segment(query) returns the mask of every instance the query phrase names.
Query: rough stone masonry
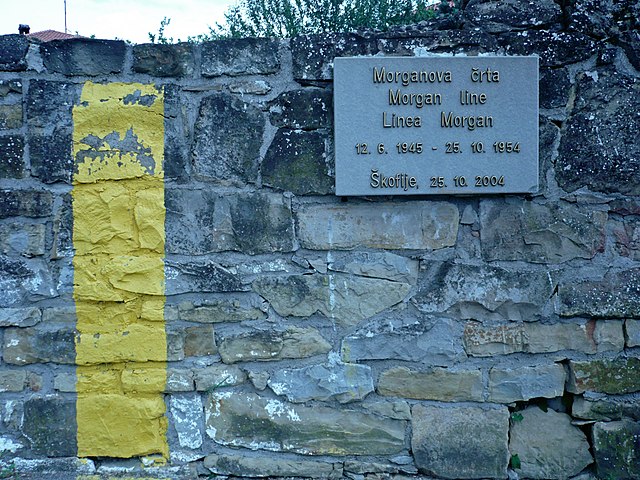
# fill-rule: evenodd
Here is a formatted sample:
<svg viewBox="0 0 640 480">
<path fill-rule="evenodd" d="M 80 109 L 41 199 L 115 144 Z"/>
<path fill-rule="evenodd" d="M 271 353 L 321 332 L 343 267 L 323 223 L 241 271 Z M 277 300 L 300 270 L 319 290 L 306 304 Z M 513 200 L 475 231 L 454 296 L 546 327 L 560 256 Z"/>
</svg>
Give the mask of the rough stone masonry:
<svg viewBox="0 0 640 480">
<path fill-rule="evenodd" d="M 128 45 L 119 41 L 77 39 L 36 44 L 19 35 L 0 36 L 0 477 L 24 479 L 195 478 L 450 479 L 638 479 L 640 474 L 640 8 L 634 1 L 469 1 L 456 16 L 384 32 L 358 32 L 276 39 L 230 39 L 196 45 Z M 332 63 L 335 56 L 432 55 L 537 55 L 540 59 L 540 192 L 530 195 L 352 198 L 334 196 Z"/>
</svg>

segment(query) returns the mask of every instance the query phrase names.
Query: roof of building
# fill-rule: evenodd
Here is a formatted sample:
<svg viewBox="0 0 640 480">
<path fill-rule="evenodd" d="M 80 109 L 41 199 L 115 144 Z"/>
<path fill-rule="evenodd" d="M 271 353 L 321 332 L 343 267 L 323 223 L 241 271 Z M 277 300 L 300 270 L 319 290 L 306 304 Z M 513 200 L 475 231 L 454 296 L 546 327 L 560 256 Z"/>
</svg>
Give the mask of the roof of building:
<svg viewBox="0 0 640 480">
<path fill-rule="evenodd" d="M 75 38 L 83 38 L 79 35 L 70 34 L 53 30 L 43 30 L 43 31 L 31 33 L 27 34 L 28 37 L 38 40 L 42 42 L 48 42 L 54 40 L 61 40 Z"/>
</svg>

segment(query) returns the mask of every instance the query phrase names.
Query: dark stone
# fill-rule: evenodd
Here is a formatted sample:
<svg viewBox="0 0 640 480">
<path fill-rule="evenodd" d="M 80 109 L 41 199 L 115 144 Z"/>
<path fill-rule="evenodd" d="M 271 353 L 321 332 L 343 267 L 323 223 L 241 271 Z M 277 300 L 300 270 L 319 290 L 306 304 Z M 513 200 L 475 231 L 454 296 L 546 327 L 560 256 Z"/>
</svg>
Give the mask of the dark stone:
<svg viewBox="0 0 640 480">
<path fill-rule="evenodd" d="M 463 17 L 471 26 L 479 27 L 488 32 L 495 33 L 507 32 L 514 29 L 529 29 L 533 27 L 548 27 L 559 23 L 562 18 L 562 12 L 560 6 L 552 0 L 539 0 L 535 2 L 524 0 L 498 1 L 488 0 L 470 0 L 464 10 Z"/>
<path fill-rule="evenodd" d="M 278 53 L 279 42 L 273 39 L 261 38 L 230 38 L 203 43 L 201 67 L 203 76 L 210 77 L 225 75 L 233 76 L 251 74 L 270 74 L 277 73 L 280 68 Z"/>
<path fill-rule="evenodd" d="M 233 230 L 236 242 L 240 250 L 245 253 L 252 254 L 275 252 L 289 252 L 294 250 L 294 229 L 291 208 L 286 199 L 280 196 L 271 196 L 267 194 L 255 193 L 244 195 L 238 195 L 231 198 L 230 210 L 232 219 Z"/>
<path fill-rule="evenodd" d="M 62 203 L 55 213 L 53 220 L 53 238 L 52 259 L 54 259 L 73 256 L 73 221 L 72 198 L 70 193 L 62 195 Z"/>
<path fill-rule="evenodd" d="M 244 102 L 238 97 L 224 93 L 220 93 L 204 98 L 201 103 L 199 114 L 195 127 L 193 154 L 193 162 L 196 173 L 204 178 L 225 184 L 235 184 L 252 183 L 256 181 L 258 170 L 258 159 L 265 125 L 263 115 L 256 107 Z"/>
<path fill-rule="evenodd" d="M 594 191 L 609 193 L 620 193 L 630 195 L 640 195 L 640 143 L 638 133 L 640 129 L 640 118 L 637 114 L 640 109 L 640 82 L 636 79 L 624 76 L 611 71 L 599 71 L 596 78 L 584 75 L 579 79 L 574 110 L 567 121 L 567 126 L 560 143 L 558 159 L 556 163 L 556 177 L 559 184 L 564 190 L 574 191 L 582 187 L 587 187 Z"/>
<path fill-rule="evenodd" d="M 75 342 L 76 332 L 72 325 L 66 325 L 47 323 L 41 323 L 35 327 L 23 328 L 7 328 L 5 331 L 3 351 L 2 355 L 3 361 L 10 364 L 23 365 L 38 363 L 75 364 Z"/>
<path fill-rule="evenodd" d="M 571 84 L 568 71 L 565 67 L 558 69 L 544 69 L 540 72 L 539 89 L 539 102 L 540 108 L 551 108 L 566 107 L 568 101 Z"/>
<path fill-rule="evenodd" d="M 572 275 L 558 285 L 558 313 L 562 316 L 584 316 L 598 318 L 640 318 L 640 268 L 622 271 L 618 270 L 609 271 L 602 280 L 577 280 Z"/>
<path fill-rule="evenodd" d="M 499 35 L 499 40 L 508 55 L 540 55 L 540 67 L 555 67 L 586 60 L 595 53 L 595 42 L 585 35 L 577 33 L 557 32 L 529 30 L 524 32 L 512 32 Z"/>
<path fill-rule="evenodd" d="M 30 440 L 32 451 L 37 454 L 49 457 L 73 457 L 77 455 L 76 433 L 77 429 L 75 400 L 49 396 L 32 398 L 26 401 L 24 407 L 24 423 L 22 429 L 25 436 Z"/>
<path fill-rule="evenodd" d="M 32 175 L 37 177 L 45 183 L 63 182 L 70 183 L 72 178 L 73 172 L 72 143 L 72 130 L 65 128 L 56 128 L 51 135 L 43 134 L 44 135 L 32 134 L 29 139 L 29 147 Z"/>
<path fill-rule="evenodd" d="M 0 218 L 4 218 L 16 216 L 24 216 L 33 218 L 46 217 L 52 214 L 53 197 L 51 193 L 46 191 L 28 190 L 0 190 Z"/>
<path fill-rule="evenodd" d="M 184 139 L 189 137 L 185 127 L 186 122 L 181 95 L 182 90 L 180 86 L 175 84 L 169 84 L 164 86 L 164 111 L 165 119 L 164 124 L 165 132 L 164 169 L 165 177 L 175 179 L 182 181 L 188 177 L 187 169 L 189 154 L 188 142 Z"/>
<path fill-rule="evenodd" d="M 8 135 L 6 136 L 0 136 L 0 178 L 22 178 L 24 175 L 24 169 L 25 165 L 23 156 L 24 152 L 24 142 L 22 136 Z M 0 211 L 3 209 L 0 206 Z"/>
<path fill-rule="evenodd" d="M 201 325 L 199 326 L 189 327 L 185 329 L 184 349 L 184 354 L 186 357 L 199 356 L 207 356 L 214 355 L 218 352 L 214 335 L 214 330 L 212 325 Z"/>
<path fill-rule="evenodd" d="M 620 44 L 630 62 L 636 70 L 640 70 L 640 25 L 638 25 L 634 31 L 625 32 L 621 37 Z M 637 10 L 636 18 L 640 18 L 640 6 L 636 6 Z"/>
<path fill-rule="evenodd" d="M 553 171 L 554 166 L 553 161 L 554 161 L 560 137 L 560 128 L 554 123 L 547 118 L 541 115 L 539 119 L 539 192 L 546 192 L 548 181 L 547 177 L 549 173 Z"/>
<path fill-rule="evenodd" d="M 640 391 L 640 358 L 632 357 L 622 357 L 611 360 L 604 359 L 600 360 L 573 361 L 569 362 L 569 379 L 567 383 L 567 390 L 574 393 L 582 393 L 586 391 L 613 394 L 626 394 Z"/>
<path fill-rule="evenodd" d="M 189 43 L 181 43 L 179 44 L 142 44 L 133 46 L 133 71 L 159 77 L 181 77 L 186 75 L 190 75 L 194 72 L 195 61 L 193 49 L 193 45 Z"/>
<path fill-rule="evenodd" d="M 291 40 L 291 48 L 293 59 L 293 76 L 295 80 L 331 80 L 333 76 L 332 66 L 334 57 L 351 56 L 374 55 L 378 52 L 377 39 L 370 37 L 364 37 L 358 34 L 350 33 L 339 33 L 333 34 L 301 36 L 295 37 Z"/>
<path fill-rule="evenodd" d="M 334 187 L 334 180 L 330 173 L 333 169 L 327 157 L 325 136 L 318 131 L 286 130 L 281 129 L 277 133 L 265 156 L 262 165 L 262 179 L 264 184 L 269 186 L 301 195 L 313 193 L 320 194 L 328 194 L 332 192 Z"/>
<path fill-rule="evenodd" d="M 416 48 L 435 53 L 454 53 L 463 52 L 466 54 L 475 54 L 489 52 L 495 52 L 498 48 L 498 44 L 494 37 L 481 30 L 445 30 L 443 31 L 428 31 L 415 38 L 402 38 L 380 39 L 378 43 L 380 51 L 390 55 L 398 55 L 413 56 Z"/>
<path fill-rule="evenodd" d="M 23 122 L 22 123 L 23 111 L 22 104 L 11 104 L 7 105 L 0 105 L 0 131 L 5 130 L 18 129 L 22 126 Z"/>
<path fill-rule="evenodd" d="M 640 422 L 634 422 L 626 419 L 621 421 L 595 424 L 593 430 L 593 447 L 597 470 L 600 479 L 632 480 L 640 478 Z"/>
<path fill-rule="evenodd" d="M 29 84 L 29 89 L 26 100 L 27 121 L 27 125 L 31 128 L 35 127 L 43 129 L 54 126 L 58 128 L 64 127 L 73 128 L 72 111 L 79 98 L 79 86 L 62 82 L 43 80 L 31 80 Z"/>
<path fill-rule="evenodd" d="M 85 75 L 94 76 L 122 72 L 124 65 L 126 46 L 125 42 L 117 40 L 103 40 L 82 38 L 80 39 L 56 40 L 44 43 L 40 47 L 44 65 L 49 72 L 61 73 L 68 76 L 75 75 Z"/>
<path fill-rule="evenodd" d="M 250 289 L 243 285 L 239 277 L 219 264 L 212 262 L 179 262 L 169 259 L 165 260 L 165 268 L 167 280 L 166 291 L 166 295 L 172 295 L 191 292 L 214 292 L 216 293 L 238 291 L 246 291 Z"/>
<path fill-rule="evenodd" d="M 27 39 L 24 35 L 13 34 L 9 35 L 4 35 L 0 36 L 0 70 L 5 71 L 23 71 L 27 69 L 26 55 L 29 47 L 29 43 Z"/>
<path fill-rule="evenodd" d="M 316 88 L 305 88 L 297 90 L 284 92 L 271 102 L 269 110 L 271 124 L 277 127 L 282 127 L 300 129 L 314 129 L 332 126 L 333 116 L 333 102 L 331 90 Z"/>
<path fill-rule="evenodd" d="M 553 202 L 549 204 L 540 204 L 528 201 L 515 201 L 483 200 L 480 205 L 480 220 L 482 236 L 481 241 L 483 258 L 488 261 L 505 260 L 520 260 L 535 263 L 562 263 L 576 258 L 591 259 L 596 253 L 604 251 L 605 241 L 605 227 L 608 216 L 606 212 L 594 211 L 574 204 Z"/>
<path fill-rule="evenodd" d="M 640 13 L 640 5 L 634 0 L 574 0 L 571 4 L 569 22 L 569 30 L 583 33 L 599 39 L 619 39 L 621 35 L 628 31 L 634 31 L 639 27 Z"/>
<path fill-rule="evenodd" d="M 640 400 L 636 395 L 620 396 L 604 396 L 597 394 L 586 394 L 583 396 L 575 396 L 573 401 L 571 413 L 572 417 L 589 420 L 604 421 L 619 420 L 627 417 L 636 420 L 640 420 Z"/>
<path fill-rule="evenodd" d="M 5 97 L 10 94 L 21 94 L 23 90 L 22 87 L 22 81 L 18 79 L 14 80 L 0 80 L 0 98 Z"/>
</svg>

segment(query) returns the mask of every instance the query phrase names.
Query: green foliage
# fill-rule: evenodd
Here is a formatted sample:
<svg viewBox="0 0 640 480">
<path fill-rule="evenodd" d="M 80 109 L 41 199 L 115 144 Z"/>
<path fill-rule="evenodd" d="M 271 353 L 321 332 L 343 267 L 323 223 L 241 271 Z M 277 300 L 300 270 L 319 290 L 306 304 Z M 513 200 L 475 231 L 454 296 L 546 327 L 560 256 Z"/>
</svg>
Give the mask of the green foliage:
<svg viewBox="0 0 640 480">
<path fill-rule="evenodd" d="M 511 420 L 514 422 L 518 422 L 522 421 L 524 417 L 523 416 L 522 414 L 518 412 L 515 412 L 511 414 Z"/>
<path fill-rule="evenodd" d="M 513 454 L 510 459 L 510 465 L 512 469 L 521 469 L 521 461 L 518 454 Z"/>
<path fill-rule="evenodd" d="M 239 0 L 237 4 L 229 8 L 224 14 L 225 22 L 209 28 L 209 33 L 189 37 L 186 41 L 199 42 L 223 38 L 252 37 L 293 37 L 299 35 L 350 31 L 358 29 L 378 29 L 383 31 L 394 25 L 408 25 L 435 18 L 440 15 L 447 15 L 457 12 L 460 1 L 451 2 L 444 0 L 434 7 L 427 8 L 424 1 L 414 0 Z M 165 38 L 164 31 L 171 19 L 164 17 L 157 34 L 149 33 L 151 43 L 173 43 L 173 38 Z"/>
</svg>

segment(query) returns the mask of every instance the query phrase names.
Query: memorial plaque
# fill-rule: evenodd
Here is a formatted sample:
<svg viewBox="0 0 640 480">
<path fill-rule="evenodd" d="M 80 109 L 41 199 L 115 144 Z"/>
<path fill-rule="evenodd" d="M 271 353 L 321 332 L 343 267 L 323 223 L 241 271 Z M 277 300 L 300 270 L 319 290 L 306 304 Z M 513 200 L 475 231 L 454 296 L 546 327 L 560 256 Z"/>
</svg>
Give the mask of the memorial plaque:
<svg viewBox="0 0 640 480">
<path fill-rule="evenodd" d="M 335 150 L 336 195 L 404 195 L 517 193 L 536 192 L 538 188 L 538 57 L 486 57 L 395 57 L 335 58 L 334 67 Z"/>
</svg>

